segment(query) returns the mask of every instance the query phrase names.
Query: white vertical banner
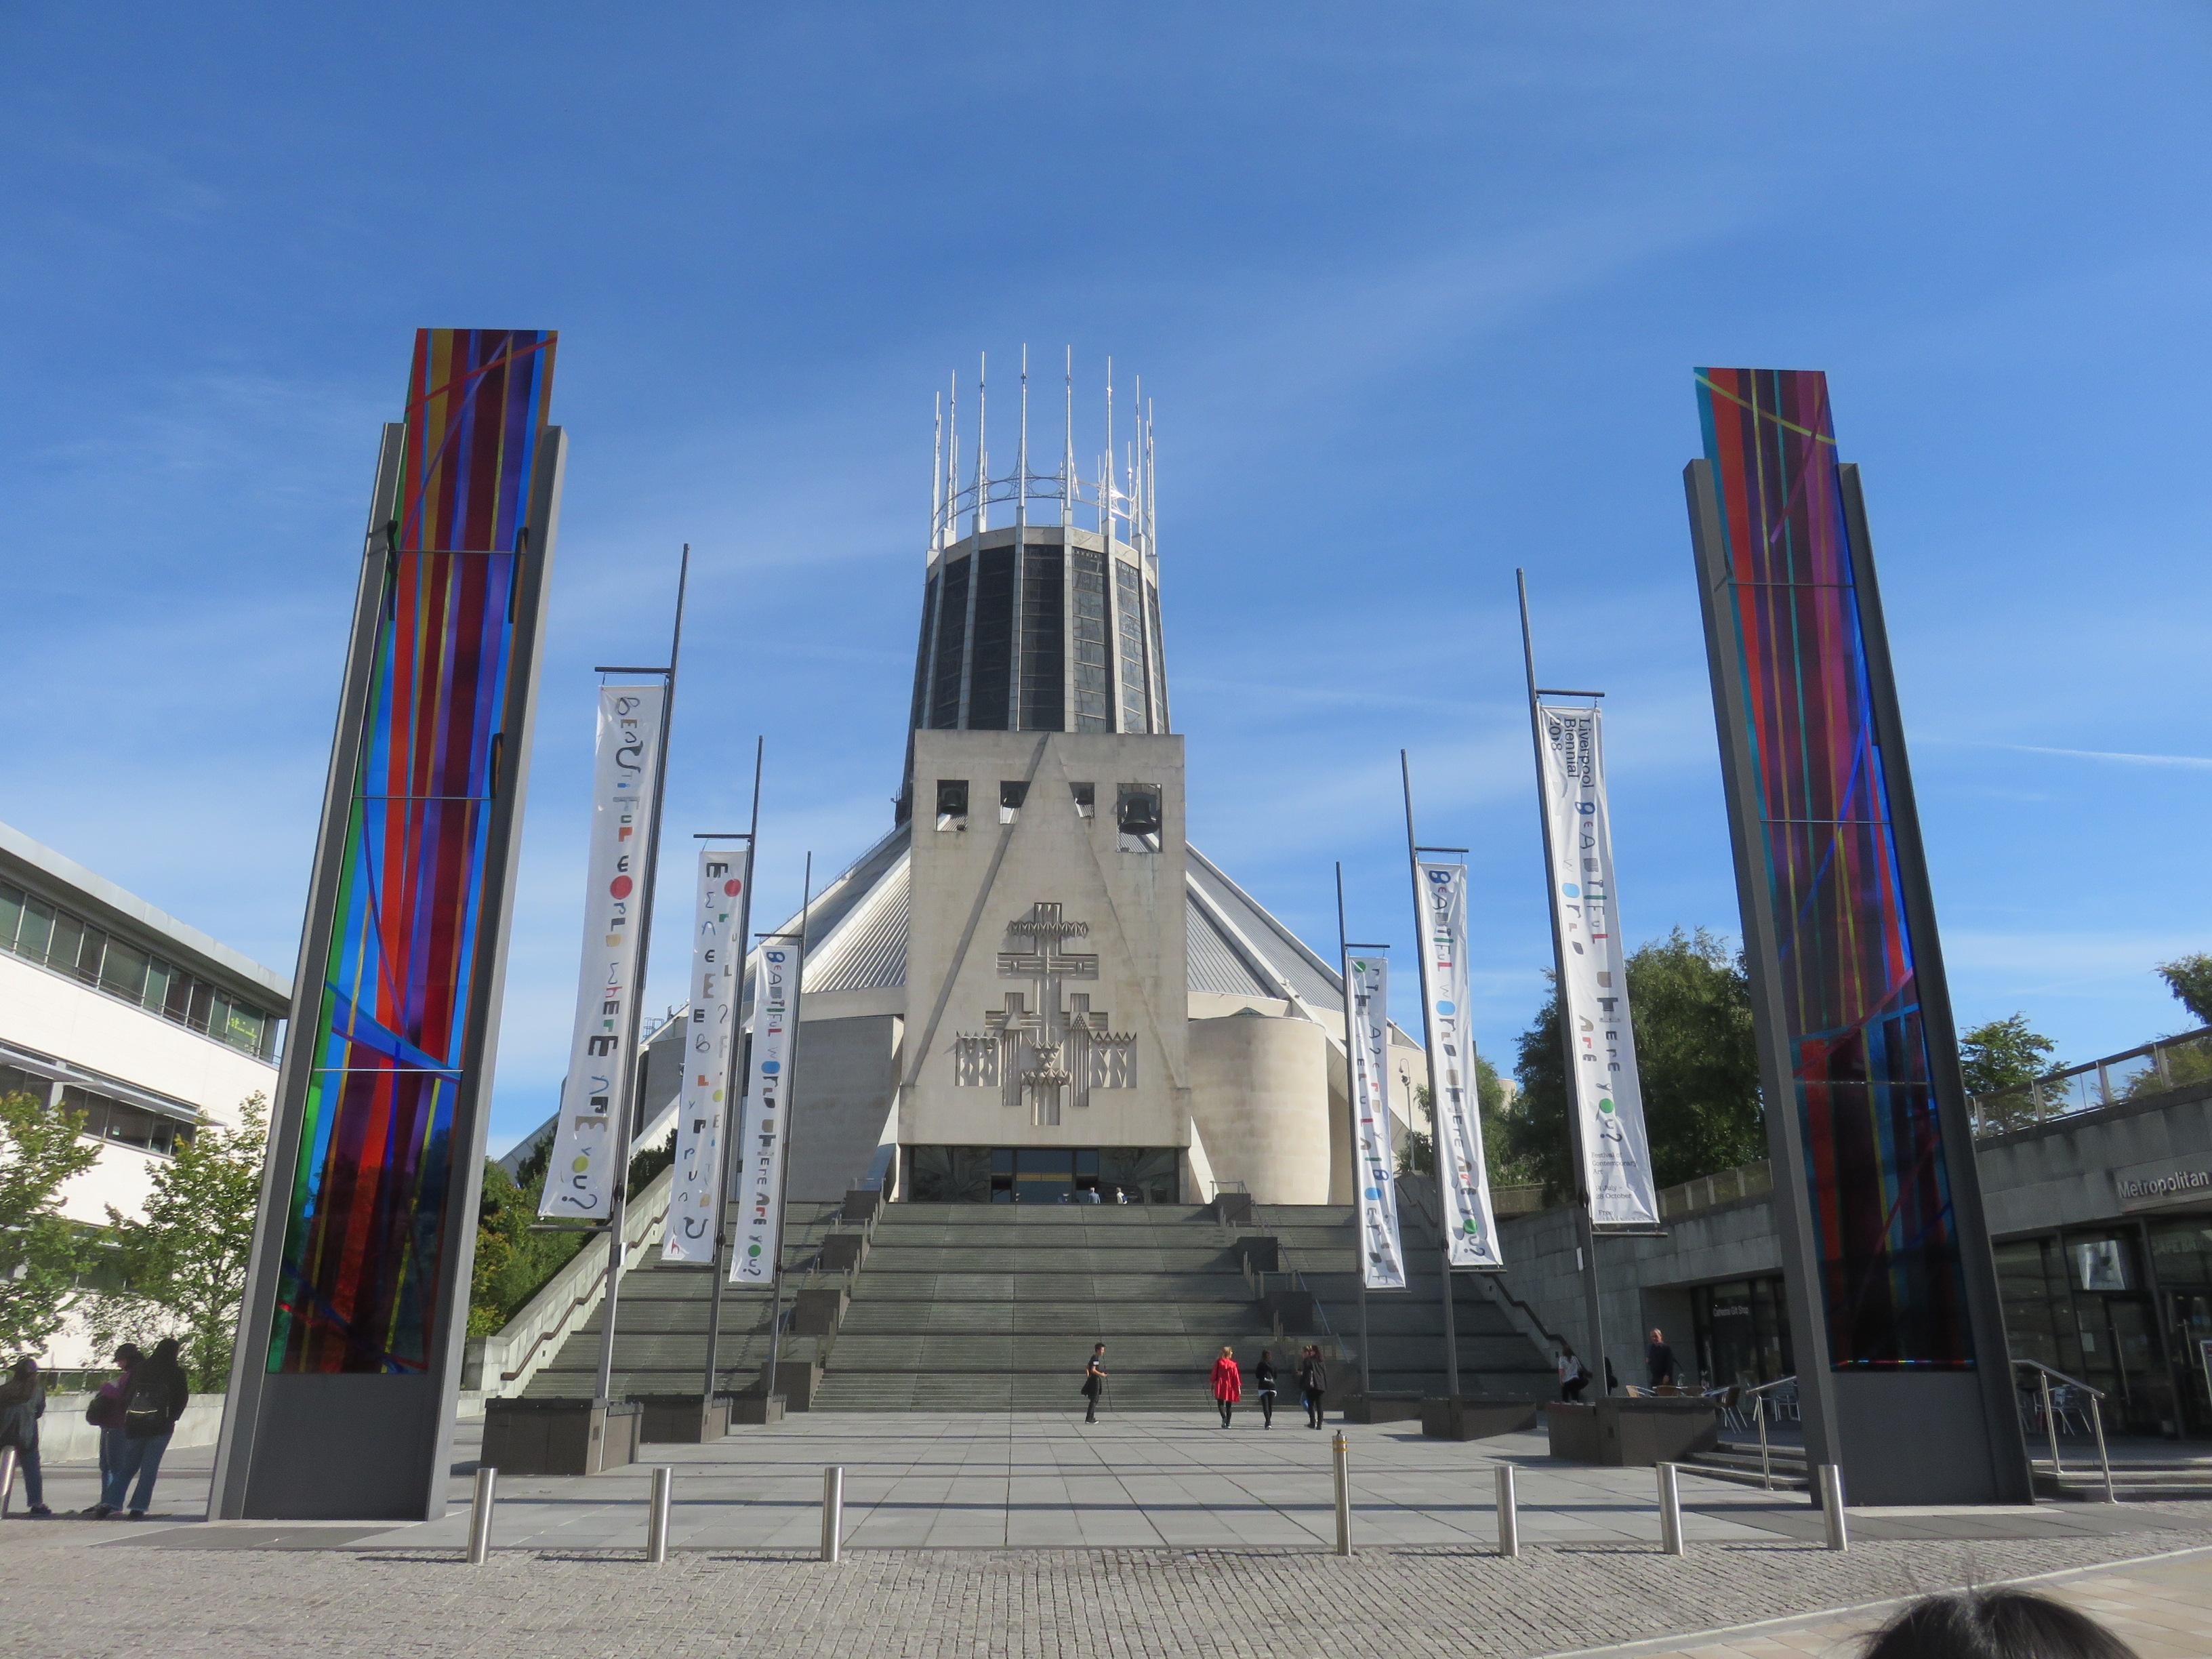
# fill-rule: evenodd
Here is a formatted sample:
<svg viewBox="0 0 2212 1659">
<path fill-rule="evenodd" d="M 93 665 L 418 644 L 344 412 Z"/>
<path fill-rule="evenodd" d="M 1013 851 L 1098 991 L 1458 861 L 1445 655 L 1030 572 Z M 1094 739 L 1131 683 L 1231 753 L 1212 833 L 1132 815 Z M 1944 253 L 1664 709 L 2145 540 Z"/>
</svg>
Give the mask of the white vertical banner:
<svg viewBox="0 0 2212 1659">
<path fill-rule="evenodd" d="M 1434 1107 L 1436 1147 L 1449 1262 L 1453 1267 L 1496 1268 L 1503 1265 L 1488 1183 L 1481 1127 L 1475 1050 L 1468 1027 L 1467 869 L 1460 863 L 1419 860 L 1414 873 L 1423 924 L 1422 949 L 1427 999 L 1425 1022 Z"/>
<path fill-rule="evenodd" d="M 1561 1012 L 1573 1057 L 1570 1104 L 1579 1115 L 1585 1183 L 1594 1225 L 1657 1224 L 1659 1216 L 1636 1060 L 1622 943 L 1618 925 L 1599 711 L 1543 708 L 1543 803 L 1553 844 L 1552 900 L 1564 971 Z"/>
<path fill-rule="evenodd" d="M 793 941 L 771 939 L 761 946 L 756 980 L 751 1052 L 734 1200 L 742 1206 L 727 1281 L 733 1285 L 767 1288 L 774 1284 L 781 1233 L 781 1172 L 787 1149 L 792 1063 L 798 1023 L 801 953 Z"/>
<path fill-rule="evenodd" d="M 1360 1236 L 1363 1278 L 1369 1290 L 1403 1290 L 1407 1285 L 1395 1199 L 1394 1152 L 1389 1098 L 1389 1030 L 1386 961 L 1376 956 L 1346 954 L 1345 965 L 1349 1099 L 1358 1154 L 1355 1178 L 1356 1219 Z"/>
<path fill-rule="evenodd" d="M 684 1040 L 684 1069 L 675 1142 L 672 1184 L 663 1243 L 663 1260 L 712 1265 L 714 1260 L 729 1114 L 726 1095 L 733 1084 L 733 1058 L 740 1029 L 739 995 L 744 941 L 738 936 L 750 855 L 746 850 L 702 847 L 698 856 L 692 941 L 693 959 Z"/>
<path fill-rule="evenodd" d="M 614 1115 L 635 1062 L 628 1044 L 635 1010 L 645 872 L 655 837 L 653 786 L 666 692 L 661 685 L 602 685 L 600 692 L 579 986 L 569 1064 L 556 1125 L 540 1216 L 605 1219 L 610 1214 L 615 1181 L 627 1174 L 626 1149 L 614 1146 Z"/>
</svg>

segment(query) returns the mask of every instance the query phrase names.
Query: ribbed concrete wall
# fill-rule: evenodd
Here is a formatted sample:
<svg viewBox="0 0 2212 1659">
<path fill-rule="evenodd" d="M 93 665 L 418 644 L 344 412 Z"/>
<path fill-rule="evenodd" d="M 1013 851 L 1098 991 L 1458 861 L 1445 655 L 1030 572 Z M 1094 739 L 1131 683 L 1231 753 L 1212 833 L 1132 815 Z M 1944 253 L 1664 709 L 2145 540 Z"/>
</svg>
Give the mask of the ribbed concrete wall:
<svg viewBox="0 0 2212 1659">
<path fill-rule="evenodd" d="M 1218 1181 L 1240 1182 L 1261 1203 L 1305 1205 L 1328 1202 L 1331 1168 L 1326 1041 L 1320 1027 L 1309 1022 L 1246 1014 L 1190 1022 L 1189 1048 L 1194 1113 Z"/>
</svg>

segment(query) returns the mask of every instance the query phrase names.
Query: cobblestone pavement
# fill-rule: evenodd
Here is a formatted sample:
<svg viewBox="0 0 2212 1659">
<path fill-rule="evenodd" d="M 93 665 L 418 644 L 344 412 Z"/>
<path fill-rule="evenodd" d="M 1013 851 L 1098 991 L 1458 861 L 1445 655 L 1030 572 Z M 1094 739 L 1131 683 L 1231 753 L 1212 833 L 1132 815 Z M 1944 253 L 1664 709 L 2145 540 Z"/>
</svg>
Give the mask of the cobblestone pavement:
<svg viewBox="0 0 2212 1659">
<path fill-rule="evenodd" d="M 2212 1650 L 2212 1553 L 2194 1550 L 2179 1557 L 2127 1563 L 2027 1581 L 2021 1586 L 2085 1611 L 2130 1643 L 2143 1659 L 2201 1659 Z M 1710 1632 L 1687 1642 L 1662 1641 L 1595 1650 L 1592 1659 L 1850 1659 L 1898 1608 L 1890 1603 L 1832 1615 L 1768 1622 L 1731 1631 Z"/>
<path fill-rule="evenodd" d="M 158 1652 L 168 1659 L 310 1655 L 332 1659 L 422 1654 L 672 1659 L 702 1654 L 866 1656 L 870 1659 L 938 1659 L 945 1655 L 1102 1656 L 1534 1655 L 1879 1601 L 1887 1597 L 2078 1565 L 2143 1546 L 2203 1542 L 2203 1529 L 2092 1540 L 1875 1544 L 1839 1555 L 1798 1544 L 1718 1545 L 1677 1559 L 1621 1545 L 1540 1546 L 1511 1562 L 1466 1552 L 1377 1548 L 1346 1561 L 1325 1553 L 1282 1551 L 860 1551 L 834 1565 L 760 1552 L 687 1552 L 655 1568 L 631 1554 L 507 1551 L 472 1569 L 448 1552 L 264 1551 L 152 1547 L 128 1542 L 75 1548 L 67 1536 L 94 1523 L 9 1527 L 0 1558 L 0 1625 L 11 1652 L 68 1654 L 77 1659 Z"/>
</svg>

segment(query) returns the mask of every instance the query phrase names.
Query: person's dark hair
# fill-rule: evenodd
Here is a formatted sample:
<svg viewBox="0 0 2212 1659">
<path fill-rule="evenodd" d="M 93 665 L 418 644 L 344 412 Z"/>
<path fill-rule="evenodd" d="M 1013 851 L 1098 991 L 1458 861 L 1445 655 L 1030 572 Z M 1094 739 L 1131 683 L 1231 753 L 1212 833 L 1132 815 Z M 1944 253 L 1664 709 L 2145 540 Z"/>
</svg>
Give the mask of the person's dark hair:
<svg viewBox="0 0 2212 1659">
<path fill-rule="evenodd" d="M 1106 1345 L 1103 1340 L 1095 1344 L 1094 1349 L 1094 1352 L 1104 1351 Z"/>
<path fill-rule="evenodd" d="M 2086 1614 L 2044 1596 L 2014 1589 L 1935 1595 L 1911 1603 L 1869 1640 L 1863 1659 L 2138 1659 L 2130 1645 Z"/>
<path fill-rule="evenodd" d="M 152 1356 L 154 1359 L 173 1363 L 177 1361 L 179 1352 L 179 1345 L 177 1340 L 173 1338 L 165 1338 L 157 1343 Z"/>
<path fill-rule="evenodd" d="M 112 1356 L 114 1362 L 118 1367 L 127 1369 L 138 1364 L 143 1358 L 142 1352 L 135 1344 L 125 1342 L 119 1345 Z"/>
<path fill-rule="evenodd" d="M 35 1358 L 27 1355 L 18 1358 L 12 1368 L 13 1375 L 18 1377 L 27 1377 L 36 1374 L 39 1370 Z"/>
</svg>

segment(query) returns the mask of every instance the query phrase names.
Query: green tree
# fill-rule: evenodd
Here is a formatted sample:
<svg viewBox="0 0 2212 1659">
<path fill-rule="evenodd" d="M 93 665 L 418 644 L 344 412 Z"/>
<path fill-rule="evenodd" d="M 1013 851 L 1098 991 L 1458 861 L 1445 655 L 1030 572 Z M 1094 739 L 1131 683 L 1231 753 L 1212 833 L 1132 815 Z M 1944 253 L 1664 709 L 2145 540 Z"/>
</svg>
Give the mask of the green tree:
<svg viewBox="0 0 2212 1659">
<path fill-rule="evenodd" d="M 30 1094 L 0 1095 L 0 1360 L 38 1352 L 60 1327 L 88 1251 L 83 1229 L 64 1218 L 59 1190 L 70 1178 L 92 1166 L 100 1156 L 97 1143 L 79 1138 L 80 1114 L 52 1110 Z"/>
<path fill-rule="evenodd" d="M 1474 1059 L 1478 1103 L 1486 1162 L 1492 1186 L 1508 1185 L 1535 1177 L 1523 1174 L 1519 1159 L 1510 1147 L 1512 1103 L 1511 1093 L 1489 1059 L 1478 1054 Z M 1416 1128 L 1407 1135 L 1398 1154 L 1398 1174 L 1432 1173 L 1434 1168 L 1432 1143 L 1429 1130 Z M 1428 1121 L 1431 1096 L 1425 1084 L 1415 1087 L 1413 1119 L 1417 1123 Z"/>
<path fill-rule="evenodd" d="M 122 1336 L 140 1342 L 166 1335 L 178 1338 L 194 1389 L 217 1392 L 227 1386 L 237 1322 L 244 1292 L 259 1199 L 266 1140 L 267 1102 L 258 1093 L 245 1102 L 235 1126 L 204 1125 L 152 1170 L 150 1193 L 141 1215 L 129 1217 L 110 1206 L 108 1240 L 124 1289 L 98 1296 L 90 1310 L 92 1333 L 100 1346 Z"/>
<path fill-rule="evenodd" d="M 2182 957 L 2158 966 L 2156 971 L 2173 995 L 2184 1006 L 2199 1025 L 2212 1025 L 2212 953 L 2197 953 Z"/>
<path fill-rule="evenodd" d="M 1960 1034 L 1958 1055 L 1966 1091 L 1978 1096 L 2023 1087 L 2057 1068 L 2055 1042 L 2031 1029 L 2023 1012 L 2005 1018 L 1986 1022 Z"/>
<path fill-rule="evenodd" d="M 1666 1187 L 1747 1164 L 1765 1155 L 1765 1139 L 1759 1094 L 1759 1069 L 1747 977 L 1741 961 L 1704 928 L 1689 936 L 1678 928 L 1632 952 L 1626 965 L 1637 1060 L 1656 1186 Z M 1575 1188 L 1565 1119 L 1566 1100 L 1558 998 L 1554 992 L 1518 1041 L 1516 1071 L 1522 1092 L 1505 1120 L 1509 1152 L 1532 1180 L 1544 1183 L 1547 1202 L 1565 1201 Z"/>
</svg>

